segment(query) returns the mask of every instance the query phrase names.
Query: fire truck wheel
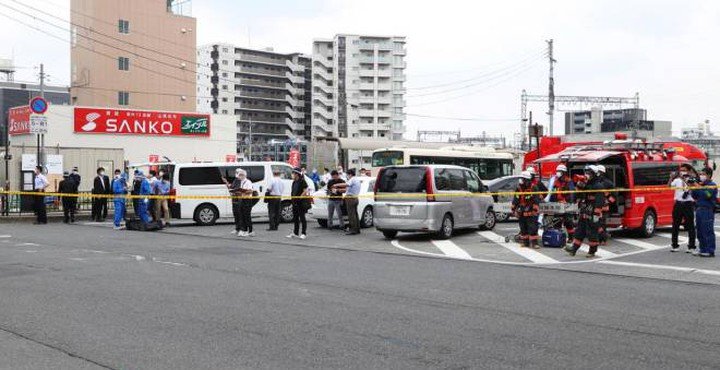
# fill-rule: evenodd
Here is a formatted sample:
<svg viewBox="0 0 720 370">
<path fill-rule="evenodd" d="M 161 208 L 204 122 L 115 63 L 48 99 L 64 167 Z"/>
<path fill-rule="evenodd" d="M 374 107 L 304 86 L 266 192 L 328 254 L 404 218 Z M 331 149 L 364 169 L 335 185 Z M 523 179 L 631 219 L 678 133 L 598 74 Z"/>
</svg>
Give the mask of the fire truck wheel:
<svg viewBox="0 0 720 370">
<path fill-rule="evenodd" d="M 654 233 L 656 229 L 657 222 L 657 218 L 656 214 L 653 210 L 649 209 L 645 213 L 643 219 L 641 227 L 638 231 L 641 237 L 647 238 L 651 237 Z"/>
</svg>

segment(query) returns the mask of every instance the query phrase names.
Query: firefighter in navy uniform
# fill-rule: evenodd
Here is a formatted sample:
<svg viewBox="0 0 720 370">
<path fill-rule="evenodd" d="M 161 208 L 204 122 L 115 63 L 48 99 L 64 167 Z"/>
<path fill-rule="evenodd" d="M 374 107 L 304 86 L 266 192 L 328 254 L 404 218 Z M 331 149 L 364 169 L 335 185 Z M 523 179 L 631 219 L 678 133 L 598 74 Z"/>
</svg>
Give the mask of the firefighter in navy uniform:
<svg viewBox="0 0 720 370">
<path fill-rule="evenodd" d="M 604 191 L 605 203 L 603 207 L 603 212 L 600 223 L 599 234 L 600 244 L 605 245 L 610 236 L 607 230 L 607 220 L 609 216 L 611 206 L 615 204 L 617 198 L 614 192 Z M 598 181 L 600 181 L 604 190 L 614 189 L 615 185 L 612 180 L 609 179 L 606 174 L 606 169 L 604 165 L 597 165 L 598 173 Z"/>
<path fill-rule="evenodd" d="M 547 199 L 549 202 L 571 204 L 575 202 L 575 193 L 565 193 L 575 191 L 575 185 L 568 172 L 567 165 L 561 164 L 556 167 L 556 174 L 552 181 L 552 190 Z M 572 242 L 575 229 L 575 225 L 573 217 L 570 213 L 556 216 L 562 220 L 562 226 L 557 226 L 560 228 L 564 226 L 568 235 L 568 243 Z"/>
<path fill-rule="evenodd" d="M 585 170 L 587 181 L 586 185 L 583 181 L 578 181 L 578 189 L 587 190 L 578 194 L 578 206 L 579 216 L 578 225 L 575 231 L 574 238 L 572 246 L 568 246 L 564 249 L 572 256 L 575 256 L 585 239 L 588 239 L 589 251 L 587 258 L 594 258 L 600 241 L 599 236 L 600 224 L 605 204 L 605 196 L 603 190 L 603 183 L 598 176 L 599 171 L 596 166 L 590 164 Z"/>
<path fill-rule="evenodd" d="M 517 190 L 512 202 L 512 209 L 519 221 L 521 246 L 539 249 L 539 237 L 538 233 L 539 229 L 538 219 L 539 211 L 539 205 L 541 198 L 538 187 L 532 183 L 532 176 L 528 171 L 523 171 L 521 176 Z"/>
</svg>

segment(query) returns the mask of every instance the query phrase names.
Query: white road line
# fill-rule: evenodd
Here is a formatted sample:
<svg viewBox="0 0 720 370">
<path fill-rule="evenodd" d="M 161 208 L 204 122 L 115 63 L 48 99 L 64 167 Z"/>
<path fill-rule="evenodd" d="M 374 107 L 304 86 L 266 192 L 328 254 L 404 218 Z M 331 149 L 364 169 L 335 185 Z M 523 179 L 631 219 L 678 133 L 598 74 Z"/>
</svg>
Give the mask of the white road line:
<svg viewBox="0 0 720 370">
<path fill-rule="evenodd" d="M 687 243 L 688 241 L 688 237 L 683 236 L 679 236 L 678 238 L 678 242 L 681 243 Z M 672 235 L 667 233 L 659 233 L 655 235 L 657 235 L 661 237 L 671 239 Z"/>
<path fill-rule="evenodd" d="M 648 251 L 663 249 L 667 247 L 665 246 L 659 246 L 646 242 L 639 240 L 623 238 L 613 238 L 614 241 L 616 241 L 640 248 L 646 250 L 650 250 Z"/>
<path fill-rule="evenodd" d="M 483 232 L 478 232 L 478 234 L 511 251 L 535 263 L 558 263 L 558 261 L 544 254 L 533 249 L 519 247 L 519 245 L 515 243 L 505 243 L 505 237 L 502 236 L 490 231 L 481 231 Z"/>
<path fill-rule="evenodd" d="M 663 265 L 658 265 L 637 263 L 614 261 L 598 261 L 598 263 L 623 266 L 636 267 L 669 270 L 692 273 L 697 273 L 716 276 L 720 276 L 720 271 L 699 269 L 683 267 Z"/>
<path fill-rule="evenodd" d="M 606 259 L 609 258 L 613 258 L 618 256 L 619 255 L 614 253 L 598 247 L 596 254 L 596 256 Z M 589 245 L 585 244 L 583 244 L 579 250 L 580 251 L 586 253 L 590 252 L 589 251 Z"/>
<path fill-rule="evenodd" d="M 450 240 L 433 240 L 432 243 L 446 255 L 450 257 L 461 259 L 465 259 L 469 260 L 473 257 Z"/>
<path fill-rule="evenodd" d="M 13 236 L 9 235 L 0 235 L 0 238 L 10 238 Z"/>
</svg>

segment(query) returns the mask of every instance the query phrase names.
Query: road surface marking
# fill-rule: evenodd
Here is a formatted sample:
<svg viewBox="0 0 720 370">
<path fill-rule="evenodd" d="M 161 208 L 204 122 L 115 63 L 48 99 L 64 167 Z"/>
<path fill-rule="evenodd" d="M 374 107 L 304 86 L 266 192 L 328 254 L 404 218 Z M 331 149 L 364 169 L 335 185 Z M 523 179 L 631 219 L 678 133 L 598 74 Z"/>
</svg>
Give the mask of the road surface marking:
<svg viewBox="0 0 720 370">
<path fill-rule="evenodd" d="M 490 240 L 499 245 L 535 263 L 558 263 L 558 261 L 534 249 L 520 247 L 517 243 L 506 243 L 504 237 L 491 231 L 478 232 L 479 235 Z"/>
<path fill-rule="evenodd" d="M 597 249 L 596 256 L 606 259 L 609 258 L 613 258 L 618 256 L 619 255 L 614 253 L 598 247 Z M 590 252 L 589 251 L 589 245 L 585 244 L 584 244 L 580 247 L 579 251 L 586 253 Z"/>
<path fill-rule="evenodd" d="M 9 235 L 0 235 L 0 238 L 10 238 L 13 236 Z"/>
<path fill-rule="evenodd" d="M 446 255 L 450 257 L 461 259 L 472 259 L 472 256 L 470 255 L 464 250 L 459 247 L 451 241 L 447 240 L 432 240 L 432 243 Z"/>
<path fill-rule="evenodd" d="M 669 270 L 692 273 L 697 273 L 716 276 L 720 276 L 720 271 L 699 269 L 673 266 L 637 263 L 614 261 L 609 261 L 598 261 L 597 263 L 622 266 L 647 268 Z"/>
<path fill-rule="evenodd" d="M 665 246 L 659 246 L 646 242 L 639 240 L 623 238 L 614 238 L 613 240 L 623 243 L 631 245 L 645 250 L 650 250 L 648 251 L 663 249 L 667 247 Z"/>
<path fill-rule="evenodd" d="M 687 243 L 689 239 L 688 238 L 688 237 L 683 236 L 679 236 L 678 238 L 678 242 L 681 243 Z M 672 237 L 672 235 L 671 234 L 663 233 L 658 233 L 657 235 L 661 237 L 671 239 Z"/>
</svg>

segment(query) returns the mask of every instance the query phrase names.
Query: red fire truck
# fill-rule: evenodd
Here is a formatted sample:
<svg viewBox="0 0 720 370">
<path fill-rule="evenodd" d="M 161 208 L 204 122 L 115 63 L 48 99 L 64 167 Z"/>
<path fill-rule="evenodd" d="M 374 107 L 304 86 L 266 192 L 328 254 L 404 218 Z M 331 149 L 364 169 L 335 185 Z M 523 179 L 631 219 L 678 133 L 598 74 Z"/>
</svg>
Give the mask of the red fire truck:
<svg viewBox="0 0 720 370">
<path fill-rule="evenodd" d="M 694 153 L 688 144 L 684 144 L 679 151 L 672 146 L 668 147 L 668 143 L 648 143 L 624 140 L 592 145 L 571 146 L 560 152 L 535 160 L 532 164 L 540 167 L 546 175 L 545 168 L 551 168 L 553 172 L 557 163 L 565 163 L 572 174 L 581 174 L 587 164 L 603 164 L 606 168 L 608 177 L 613 181 L 616 189 L 628 189 L 616 192 L 617 200 L 610 210 L 608 227 L 635 230 L 642 236 L 647 237 L 652 235 L 658 226 L 669 226 L 672 222 L 673 192 L 668 185 L 672 172 L 678 171 L 681 164 L 694 162 L 681 154 L 689 152 Z"/>
<path fill-rule="evenodd" d="M 558 153 L 573 147 L 579 147 L 591 145 L 598 145 L 605 144 L 601 141 L 568 141 L 562 136 L 545 136 L 540 138 L 540 142 L 539 149 L 531 150 L 525 154 L 523 165 L 523 170 L 539 159 Z M 662 144 L 662 149 L 674 149 L 675 153 L 680 155 L 689 160 L 696 169 L 702 169 L 707 159 L 706 154 L 700 149 L 693 145 L 676 140 L 662 140 L 658 141 L 653 141 L 654 144 Z M 539 172 L 544 179 L 550 178 L 554 174 L 556 166 L 560 163 L 545 162 L 539 167 Z M 620 133 L 615 133 L 615 140 L 609 143 L 630 142 L 626 134 Z"/>
</svg>

